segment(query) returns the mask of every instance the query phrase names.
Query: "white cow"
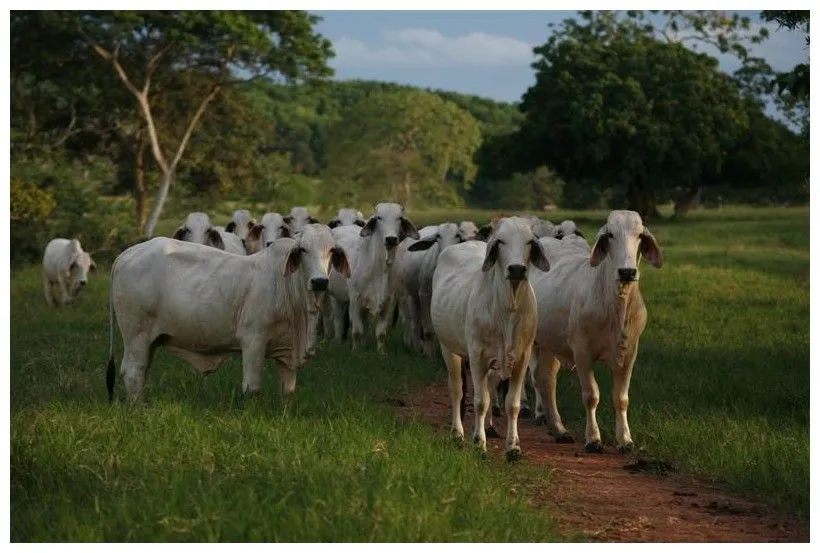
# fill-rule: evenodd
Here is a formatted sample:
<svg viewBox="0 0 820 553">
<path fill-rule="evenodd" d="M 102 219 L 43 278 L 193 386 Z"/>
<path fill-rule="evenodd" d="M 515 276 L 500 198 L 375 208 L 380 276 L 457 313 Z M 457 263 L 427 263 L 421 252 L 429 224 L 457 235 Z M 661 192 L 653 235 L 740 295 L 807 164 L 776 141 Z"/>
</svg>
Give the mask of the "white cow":
<svg viewBox="0 0 820 553">
<path fill-rule="evenodd" d="M 263 215 L 260 222 L 252 227 L 249 231 L 245 241 L 245 246 L 249 254 L 253 254 L 268 246 L 275 240 L 282 237 L 291 237 L 290 228 L 279 213 L 273 212 L 268 212 Z"/>
<path fill-rule="evenodd" d="M 309 214 L 307 208 L 299 206 L 292 208 L 289 214 L 283 218 L 285 222 L 288 226 L 290 231 L 290 235 L 292 236 L 298 233 L 304 225 L 311 224 L 320 223 L 320 221 Z"/>
<path fill-rule="evenodd" d="M 224 251 L 238 255 L 248 255 L 245 244 L 245 241 L 236 234 L 231 232 L 222 231 L 218 231 L 221 239 L 222 239 L 224 247 Z"/>
<path fill-rule="evenodd" d="M 175 232 L 172 237 L 177 240 L 195 243 L 209 246 L 223 250 L 225 249 L 225 244 L 221 234 L 211 223 L 209 216 L 202 212 L 193 212 L 188 215 L 185 222 Z"/>
<path fill-rule="evenodd" d="M 297 372 L 309 357 L 311 314 L 315 312 L 327 288 L 329 266 L 348 276 L 349 268 L 344 251 L 337 247 L 327 227 L 320 225 L 306 226 L 298 240 L 282 238 L 255 256 L 240 256 L 214 251 L 197 244 L 190 244 L 159 237 L 127 249 L 116 260 L 112 268 L 110 295 L 110 346 L 107 380 L 109 399 L 113 397 L 115 376 L 114 355 L 114 322 L 116 318 L 123 337 L 124 350 L 121 368 L 128 398 L 139 399 L 155 347 L 162 345 L 172 354 L 188 362 L 200 373 L 211 373 L 231 354 L 241 351 L 243 364 L 243 393 L 259 392 L 266 356 L 276 359 L 281 392 L 286 396 L 294 392 Z"/>
<path fill-rule="evenodd" d="M 473 221 L 462 221 L 459 225 L 459 236 L 462 241 L 475 240 L 479 229 L 478 228 Z"/>
<path fill-rule="evenodd" d="M 557 225 L 554 225 L 553 233 L 553 237 L 560 240 L 566 237 L 573 236 L 577 236 L 583 239 L 584 237 L 583 233 L 578 229 L 576 223 L 571 220 L 565 220 Z"/>
<path fill-rule="evenodd" d="M 520 399 L 537 325 L 536 299 L 527 278 L 530 263 L 542 271 L 550 269 L 541 245 L 534 236 L 527 220 L 516 217 L 499 219 L 487 243 L 475 240 L 448 247 L 440 254 L 434 276 L 431 309 L 432 322 L 449 374 L 449 385 L 453 411 L 452 429 L 463 440 L 462 409 L 462 359 L 468 357 L 475 395 L 474 401 L 475 419 L 473 440 L 486 452 L 486 435 L 484 424 L 490 405 L 488 377 L 510 378 L 510 392 L 506 398 L 507 433 L 506 450 L 508 461 L 519 459 L 521 452 L 518 434 Z"/>
<path fill-rule="evenodd" d="M 551 264 L 550 273 L 532 278 L 538 304 L 537 359 L 532 360 L 530 366 L 531 378 L 539 400 L 547 403 L 546 416 L 550 434 L 560 441 L 572 441 L 564 426 L 558 413 L 555 394 L 557 374 L 562 362 L 567 367 L 575 366 L 581 386 L 583 403 L 586 409 L 585 451 L 600 452 L 603 448 L 596 418 L 599 390 L 592 369 L 593 361 L 602 361 L 611 369 L 613 376 L 612 396 L 615 413 L 615 438 L 619 451 L 629 451 L 634 447 L 627 420 L 628 392 L 640 336 L 646 324 L 647 312 L 638 285 L 638 262 L 642 254 L 653 267 L 662 267 L 662 253 L 656 240 L 644 225 L 638 213 L 631 211 L 612 211 L 598 233 L 595 244 L 588 254 L 581 245 L 547 243 L 543 245 Z"/>
<path fill-rule="evenodd" d="M 230 221 L 226 226 L 224 230 L 235 234 L 243 240 L 246 240 L 249 231 L 256 223 L 249 210 L 245 209 L 235 210 Z"/>
<path fill-rule="evenodd" d="M 444 223 L 435 227 L 433 232 L 421 236 L 419 241 L 405 240 L 399 245 L 394 265 L 397 272 L 397 299 L 404 324 L 404 342 L 407 347 L 422 349 L 427 355 L 433 355 L 436 347 L 435 337 L 430 318 L 430 307 L 433 276 L 439 255 L 445 248 L 462 242 L 458 226 L 453 223 Z"/>
<path fill-rule="evenodd" d="M 407 237 L 418 239 L 419 235 L 413 223 L 405 216 L 403 207 L 396 203 L 380 203 L 375 206 L 375 212 L 360 231 L 358 240 L 352 244 L 342 243 L 348 253 L 354 260 L 351 264 L 351 276 L 348 282 L 349 313 L 351 325 L 351 341 L 354 348 L 364 335 L 363 313 L 368 312 L 375 323 L 375 334 L 378 351 L 384 352 L 384 341 L 390 317 L 393 313 L 394 299 L 394 273 L 390 270 L 395 256 L 396 248 L 403 239 Z M 333 231 L 340 231 L 353 227 L 336 227 Z"/>
<path fill-rule="evenodd" d="M 53 286 L 57 285 L 60 295 L 58 299 L 59 305 L 67 305 L 76 299 L 82 289 L 86 286 L 90 272 L 95 272 L 97 268 L 95 263 L 89 254 L 82 249 L 80 241 L 76 239 L 54 238 L 47 245 L 44 251 L 43 262 L 43 273 L 44 291 L 46 302 L 49 306 L 55 306 L 55 300 Z"/>
<path fill-rule="evenodd" d="M 364 227 L 366 223 L 363 215 L 360 211 L 348 208 L 340 208 L 337 213 L 336 217 L 327 224 L 332 229 L 338 226 L 353 226 Z"/>
</svg>

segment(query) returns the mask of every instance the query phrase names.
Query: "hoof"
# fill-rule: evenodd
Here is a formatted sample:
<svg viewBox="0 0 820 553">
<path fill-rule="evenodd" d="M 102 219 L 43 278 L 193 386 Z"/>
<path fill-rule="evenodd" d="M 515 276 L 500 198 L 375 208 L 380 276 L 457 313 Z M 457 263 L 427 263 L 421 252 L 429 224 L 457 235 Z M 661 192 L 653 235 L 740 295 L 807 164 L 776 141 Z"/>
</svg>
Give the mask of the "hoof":
<svg viewBox="0 0 820 553">
<path fill-rule="evenodd" d="M 485 433 L 488 439 L 489 438 L 500 438 L 500 436 L 496 430 L 493 426 L 490 426 L 486 428 Z"/>
<path fill-rule="evenodd" d="M 492 416 L 495 417 L 500 417 L 502 413 L 501 414 L 501 410 L 498 406 L 494 405 L 492 407 Z"/>
<path fill-rule="evenodd" d="M 529 406 L 525 405 L 522 404 L 520 408 L 519 417 L 520 418 L 531 418 L 533 417 L 533 413 Z"/>
<path fill-rule="evenodd" d="M 586 453 L 599 453 L 603 452 L 603 443 L 598 440 L 590 442 L 585 445 L 584 449 Z"/>
<path fill-rule="evenodd" d="M 555 442 L 558 443 L 574 443 L 574 439 L 572 437 L 569 433 L 566 432 L 555 437 Z M 600 445 L 600 442 L 597 443 Z"/>
<path fill-rule="evenodd" d="M 624 454 L 629 453 L 635 450 L 635 444 L 632 442 L 627 442 L 627 443 L 620 445 L 617 449 L 619 453 Z"/>
<path fill-rule="evenodd" d="M 506 452 L 506 460 L 511 463 L 519 461 L 522 457 L 522 453 L 520 449 L 511 449 Z"/>
<path fill-rule="evenodd" d="M 535 422 L 536 426 L 542 426 L 547 424 L 547 420 L 545 415 L 539 415 L 535 417 Z"/>
</svg>

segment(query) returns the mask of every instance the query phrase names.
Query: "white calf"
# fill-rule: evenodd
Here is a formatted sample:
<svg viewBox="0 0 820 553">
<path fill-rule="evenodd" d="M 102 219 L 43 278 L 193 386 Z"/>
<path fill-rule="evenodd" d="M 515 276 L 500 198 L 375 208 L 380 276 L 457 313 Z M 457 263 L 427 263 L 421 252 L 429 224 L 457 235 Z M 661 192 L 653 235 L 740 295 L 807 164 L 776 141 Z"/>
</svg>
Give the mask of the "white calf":
<svg viewBox="0 0 820 553">
<path fill-rule="evenodd" d="M 226 226 L 224 230 L 235 234 L 240 237 L 241 240 L 246 240 L 249 231 L 254 226 L 256 222 L 249 211 L 246 209 L 235 210 L 230 221 Z"/>
<path fill-rule="evenodd" d="M 83 288 L 87 284 L 89 273 L 96 271 L 96 265 L 90 255 L 82 249 L 80 242 L 76 239 L 54 238 L 47 245 L 44 251 L 43 262 L 43 273 L 44 291 L 46 302 L 49 306 L 54 306 L 55 302 L 53 286 L 57 285 L 60 295 L 58 301 L 60 305 L 67 305 L 76 299 Z"/>
</svg>

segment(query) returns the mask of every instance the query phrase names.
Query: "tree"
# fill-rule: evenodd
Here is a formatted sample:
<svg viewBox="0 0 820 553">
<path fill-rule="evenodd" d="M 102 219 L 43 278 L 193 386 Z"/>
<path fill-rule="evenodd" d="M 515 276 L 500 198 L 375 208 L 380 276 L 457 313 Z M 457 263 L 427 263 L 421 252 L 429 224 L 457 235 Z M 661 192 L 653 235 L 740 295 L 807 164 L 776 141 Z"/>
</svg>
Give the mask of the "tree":
<svg viewBox="0 0 820 553">
<path fill-rule="evenodd" d="M 78 42 L 108 65 L 111 71 L 130 94 L 144 128 L 146 138 L 161 178 L 156 200 L 144 230 L 148 237 L 152 235 L 183 155 L 199 122 L 211 103 L 226 86 L 274 75 L 293 81 L 331 75 L 326 61 L 332 54 L 330 42 L 312 30 L 318 17 L 297 11 L 62 11 L 20 14 L 25 19 L 38 19 L 35 26 L 43 36 L 53 33 L 68 41 L 68 48 L 79 52 Z M 187 122 L 181 134 L 163 140 L 162 122 L 155 116 L 154 107 L 169 90 L 169 83 L 190 72 L 209 78 L 202 80 L 198 98 L 185 108 Z M 28 44 L 30 49 L 40 45 Z"/>
<path fill-rule="evenodd" d="M 545 163 L 567 180 L 580 181 L 591 179 L 607 182 L 619 188 L 628 207 L 647 217 L 657 216 L 657 203 L 667 198 L 674 185 L 697 186 L 703 173 L 721 165 L 726 145 L 742 132 L 747 122 L 735 81 L 719 71 L 716 59 L 690 50 L 679 43 L 657 40 L 645 27 L 611 18 L 602 19 L 598 14 L 583 13 L 581 24 L 571 19 L 543 45 L 534 50 L 541 58 L 533 64 L 536 71 L 536 83 L 525 93 L 521 108 L 527 117 L 519 136 L 527 170 Z"/>
<path fill-rule="evenodd" d="M 339 182 L 353 183 L 370 197 L 391 197 L 409 206 L 417 196 L 433 202 L 452 204 L 458 200 L 458 194 L 467 189 L 475 173 L 473 155 L 480 143 L 481 136 L 478 124 L 472 116 L 454 104 L 428 92 L 399 90 L 394 92 L 374 92 L 351 107 L 328 129 L 326 179 L 335 188 Z"/>
</svg>

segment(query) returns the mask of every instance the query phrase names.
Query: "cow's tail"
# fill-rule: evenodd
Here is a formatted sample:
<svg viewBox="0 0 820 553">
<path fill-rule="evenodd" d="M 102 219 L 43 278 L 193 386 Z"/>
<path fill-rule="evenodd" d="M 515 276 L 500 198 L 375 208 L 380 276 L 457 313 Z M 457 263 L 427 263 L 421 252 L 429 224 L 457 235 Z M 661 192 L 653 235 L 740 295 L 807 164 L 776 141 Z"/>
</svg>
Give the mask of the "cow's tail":
<svg viewBox="0 0 820 553">
<path fill-rule="evenodd" d="M 116 373 L 114 357 L 114 335 L 115 315 L 113 303 L 113 292 L 114 272 L 117 261 L 116 259 L 112 265 L 109 286 L 109 355 L 106 376 L 106 383 L 109 402 L 113 401 L 113 395 L 116 378 Z"/>
</svg>

